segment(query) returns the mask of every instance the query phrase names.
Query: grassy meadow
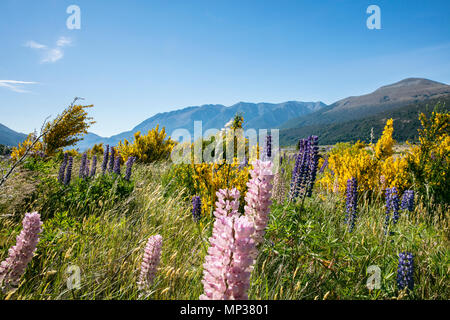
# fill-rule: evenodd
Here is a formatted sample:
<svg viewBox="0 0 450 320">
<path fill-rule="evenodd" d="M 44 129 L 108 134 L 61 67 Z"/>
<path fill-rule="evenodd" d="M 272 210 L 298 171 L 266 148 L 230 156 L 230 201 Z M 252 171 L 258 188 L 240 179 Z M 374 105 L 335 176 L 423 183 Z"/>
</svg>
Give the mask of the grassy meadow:
<svg viewBox="0 0 450 320">
<path fill-rule="evenodd" d="M 197 224 L 192 217 L 191 193 L 173 178 L 173 164 L 167 161 L 159 161 L 149 164 L 135 163 L 129 182 L 110 174 L 102 175 L 100 171 L 88 181 L 78 178 L 79 156 L 75 156 L 70 187 L 62 186 L 57 180 L 61 160 L 56 158 L 45 160 L 29 158 L 7 181 L 0 192 L 0 261 L 4 260 L 21 229 L 21 221 L 25 212 L 39 211 L 43 223 L 43 229 L 35 254 L 17 288 L 0 293 L 0 299 L 198 299 L 203 292 L 202 271 L 214 219 L 206 213 Z M 391 226 L 388 236 L 384 233 L 385 205 L 382 191 L 358 194 L 358 214 L 354 230 L 350 234 L 345 223 L 345 197 L 316 185 L 312 197 L 302 201 L 273 203 L 264 241 L 259 249 L 259 254 L 251 277 L 249 299 L 450 299 L 449 277 L 450 257 L 448 211 L 430 215 L 425 203 L 418 195 L 414 212 L 402 211 L 398 223 Z M 140 293 L 136 284 L 144 247 L 148 237 L 159 233 L 163 238 L 161 262 L 154 282 L 149 291 Z M 398 252 L 409 251 L 414 254 L 414 287 L 412 291 L 398 290 L 396 280 Z M 366 283 L 371 274 L 366 271 L 371 264 L 380 267 L 380 289 L 368 290 Z M 70 289 L 71 266 L 80 267 L 80 287 Z M 285 186 L 289 187 L 294 160 L 283 161 Z M 4 159 L 2 166 L 8 165 Z"/>
</svg>

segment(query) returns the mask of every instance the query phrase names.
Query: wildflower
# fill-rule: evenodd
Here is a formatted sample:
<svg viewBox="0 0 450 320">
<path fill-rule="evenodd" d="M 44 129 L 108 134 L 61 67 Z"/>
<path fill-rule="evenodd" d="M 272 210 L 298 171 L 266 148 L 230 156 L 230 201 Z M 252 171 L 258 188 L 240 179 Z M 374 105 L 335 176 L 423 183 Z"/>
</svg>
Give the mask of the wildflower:
<svg viewBox="0 0 450 320">
<path fill-rule="evenodd" d="M 194 196 L 192 199 L 192 205 L 193 207 L 192 212 L 194 220 L 197 222 L 200 220 L 201 214 L 201 198 L 198 196 Z"/>
<path fill-rule="evenodd" d="M 108 162 L 109 152 L 109 145 L 106 145 L 105 149 L 104 150 L 102 165 L 102 173 L 103 175 L 106 171 Z"/>
<path fill-rule="evenodd" d="M 311 136 L 308 138 L 309 142 L 309 147 L 310 149 L 308 155 L 309 156 L 307 165 L 308 167 L 308 180 L 306 190 L 306 196 L 310 198 L 312 194 L 312 190 L 316 179 L 316 175 L 318 163 L 318 137 L 316 136 Z"/>
<path fill-rule="evenodd" d="M 266 137 L 264 155 L 267 159 L 270 159 L 272 155 L 272 137 L 271 135 L 267 135 Z"/>
<path fill-rule="evenodd" d="M 391 208 L 393 212 L 393 220 L 394 224 L 396 224 L 399 218 L 399 207 L 400 209 L 399 203 L 398 192 L 396 187 L 393 187 L 392 186 L 390 195 L 391 199 Z"/>
<path fill-rule="evenodd" d="M 85 177 L 86 166 L 87 158 L 87 153 L 84 153 L 81 158 L 79 173 L 79 178 L 82 179 Z"/>
<path fill-rule="evenodd" d="M 126 165 L 125 180 L 129 181 L 131 176 L 132 171 L 132 167 L 134 163 L 135 159 L 135 157 L 129 157 L 126 163 Z"/>
<path fill-rule="evenodd" d="M 109 172 L 113 172 L 114 165 L 115 161 L 115 152 L 114 147 L 111 147 L 111 149 L 109 161 L 109 166 L 108 170 Z"/>
<path fill-rule="evenodd" d="M 68 153 L 64 153 L 64 157 L 59 170 L 58 179 L 59 182 L 62 183 L 64 182 L 64 178 L 65 170 L 67 165 L 68 157 Z"/>
<path fill-rule="evenodd" d="M 385 193 L 386 204 L 385 206 L 386 208 L 385 213 L 386 211 L 385 226 L 385 235 L 387 232 L 387 228 L 388 230 L 390 220 L 391 204 L 391 190 L 390 188 L 386 188 Z"/>
<path fill-rule="evenodd" d="M 68 159 L 68 162 L 66 174 L 64 178 L 64 185 L 69 185 L 71 178 L 72 169 L 73 163 L 73 157 L 70 156 Z"/>
<path fill-rule="evenodd" d="M 411 212 L 414 211 L 414 191 L 412 190 L 406 190 L 402 196 L 401 209 L 405 210 L 406 209 Z"/>
<path fill-rule="evenodd" d="M 398 288 L 401 290 L 407 288 L 412 291 L 414 286 L 414 281 L 413 277 L 414 269 L 413 257 L 412 253 L 408 252 L 403 252 L 399 254 L 399 260 L 397 274 L 397 280 Z"/>
<path fill-rule="evenodd" d="M 114 161 L 114 165 L 113 170 L 114 174 L 119 175 L 121 174 L 120 169 L 120 156 L 116 157 Z"/>
<path fill-rule="evenodd" d="M 327 168 L 328 164 L 328 157 L 329 156 L 325 157 L 324 161 L 319 171 L 321 173 L 323 173 L 326 168 Z"/>
<path fill-rule="evenodd" d="M 253 268 L 254 260 L 251 253 L 256 251 L 256 245 L 252 236 L 255 232 L 254 225 L 247 216 L 243 216 L 239 217 L 238 206 L 239 208 L 239 192 L 237 189 L 229 190 L 222 189 L 217 192 L 218 200 L 216 203 L 216 209 L 214 213 L 216 217 L 213 228 L 213 233 L 209 240 L 211 245 L 208 250 L 208 254 L 205 259 L 203 275 L 204 294 L 200 296 L 200 300 L 239 300 L 248 299 L 247 291 L 249 287 L 250 276 Z"/>
<path fill-rule="evenodd" d="M 90 168 L 89 163 L 90 163 L 89 159 L 87 159 L 85 169 L 84 176 L 85 178 L 89 177 Z"/>
<path fill-rule="evenodd" d="M 273 188 L 273 199 L 274 199 L 279 203 L 283 202 L 286 192 L 286 187 L 284 177 L 283 178 L 284 172 L 284 167 L 283 169 L 282 167 L 281 172 L 277 172 L 274 177 Z"/>
<path fill-rule="evenodd" d="M 94 155 L 92 160 L 92 164 L 91 168 L 90 177 L 94 177 L 96 173 L 97 159 L 97 157 L 98 156 Z"/>
<path fill-rule="evenodd" d="M 254 160 L 252 164 L 254 169 L 250 171 L 251 179 L 247 184 L 248 188 L 245 198 L 246 204 L 244 208 L 245 214 L 255 225 L 255 233 L 254 238 L 257 246 L 262 242 L 265 231 L 268 221 L 268 217 L 270 210 L 272 185 L 272 181 L 274 176 L 272 172 L 272 163 L 269 161 Z"/>
<path fill-rule="evenodd" d="M 139 279 L 137 284 L 140 290 L 146 290 L 152 284 L 160 261 L 162 244 L 162 238 L 160 235 L 156 235 L 149 238 L 145 247 L 144 254 L 141 265 L 141 269 Z"/>
<path fill-rule="evenodd" d="M 357 210 L 357 182 L 356 178 L 350 178 L 352 179 L 348 179 L 346 194 L 347 192 L 346 199 L 346 211 L 345 222 L 349 224 L 349 232 L 352 232 L 354 227 L 356 218 Z"/>
<path fill-rule="evenodd" d="M 39 240 L 39 235 L 42 230 L 41 228 L 42 224 L 40 216 L 36 211 L 32 213 L 26 213 L 22 222 L 23 228 L 19 235 L 17 236 L 16 245 L 9 249 L 9 254 L 5 261 L 1 262 L 0 267 L 0 286 L 8 285 L 17 285 L 20 278 L 25 272 L 26 267 L 32 258 Z"/>
<path fill-rule="evenodd" d="M 292 174 L 290 194 L 290 199 L 292 200 L 298 196 L 299 192 L 303 185 L 306 178 L 306 164 L 308 155 L 307 153 L 308 145 L 308 141 L 305 139 L 301 139 L 299 142 L 299 151 L 297 155 Z"/>
</svg>

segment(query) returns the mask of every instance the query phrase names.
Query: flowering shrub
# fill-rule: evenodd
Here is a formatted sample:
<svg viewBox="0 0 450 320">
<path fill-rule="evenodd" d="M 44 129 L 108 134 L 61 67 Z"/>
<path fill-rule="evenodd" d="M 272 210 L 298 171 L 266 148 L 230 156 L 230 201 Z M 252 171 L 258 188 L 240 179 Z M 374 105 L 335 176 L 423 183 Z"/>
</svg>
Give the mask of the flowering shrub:
<svg viewBox="0 0 450 320">
<path fill-rule="evenodd" d="M 16 161 L 20 159 L 25 153 L 27 149 L 31 146 L 36 136 L 36 133 L 32 133 L 27 136 L 27 138 L 21 143 L 19 143 L 17 147 L 13 147 L 11 152 L 11 156 L 10 156 L 12 161 Z M 41 151 L 43 151 L 43 146 L 42 142 L 38 141 L 33 147 L 30 151 L 30 155 L 36 154 Z"/>
<path fill-rule="evenodd" d="M 337 192 L 345 192 L 347 181 L 354 176 L 358 181 L 358 189 L 363 192 L 366 191 L 373 192 L 380 189 L 380 178 L 383 177 L 383 188 L 396 186 L 400 190 L 404 190 L 412 185 L 408 182 L 407 164 L 406 157 L 393 155 L 392 149 L 394 142 L 392 138 L 393 129 L 392 124 L 392 119 L 389 119 L 383 132 L 382 136 L 374 147 L 358 141 L 354 144 L 344 143 L 337 144 L 330 152 L 327 158 L 328 166 L 324 171 L 324 175 L 318 182 L 320 185 L 329 190 L 336 189 Z"/>
<path fill-rule="evenodd" d="M 168 159 L 176 142 L 166 135 L 164 126 L 159 132 L 159 124 L 156 127 L 148 131 L 147 135 L 141 135 L 140 131 L 135 133 L 133 143 L 129 143 L 126 139 L 118 144 L 117 149 L 125 162 L 131 155 L 143 163 L 149 163 L 161 160 L 165 160 Z"/>
<path fill-rule="evenodd" d="M 226 163 L 226 159 L 217 163 L 185 164 L 173 165 L 169 180 L 172 179 L 176 182 L 176 186 L 180 186 L 186 188 L 189 196 L 198 195 L 201 199 L 203 215 L 211 215 L 217 198 L 216 193 L 221 189 L 225 189 L 230 187 L 237 188 L 244 196 L 247 190 L 247 183 L 249 179 L 249 171 L 252 166 L 242 166 L 236 157 L 232 163 Z"/>
<path fill-rule="evenodd" d="M 420 144 L 412 146 L 410 151 L 407 156 L 407 167 L 410 174 L 410 183 L 414 184 L 414 189 L 427 198 L 427 202 L 450 204 L 450 179 L 449 175 L 450 169 L 450 112 L 443 113 L 433 112 L 429 119 L 422 113 L 419 117 L 422 127 L 419 131 L 419 138 Z"/>
</svg>

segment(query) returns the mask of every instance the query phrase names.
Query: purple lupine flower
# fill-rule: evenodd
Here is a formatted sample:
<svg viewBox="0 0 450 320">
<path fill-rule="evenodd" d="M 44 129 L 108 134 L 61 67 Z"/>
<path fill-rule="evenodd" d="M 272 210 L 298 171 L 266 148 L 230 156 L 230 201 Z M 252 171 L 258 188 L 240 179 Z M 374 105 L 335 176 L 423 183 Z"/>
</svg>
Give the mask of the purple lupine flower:
<svg viewBox="0 0 450 320">
<path fill-rule="evenodd" d="M 399 211 L 400 207 L 399 202 L 398 191 L 396 187 L 392 187 L 390 197 L 391 195 L 391 208 L 393 212 L 393 220 L 394 224 L 396 224 L 399 218 Z"/>
<path fill-rule="evenodd" d="M 36 247 L 39 241 L 39 236 L 42 230 L 41 228 L 42 224 L 40 216 L 36 211 L 32 213 L 26 213 L 22 222 L 23 228 L 19 235 L 17 236 L 16 245 L 9 249 L 9 254 L 5 261 L 0 263 L 0 287 L 6 286 L 17 285 L 21 277 L 25 272 L 26 267 L 31 260 L 36 249 Z"/>
<path fill-rule="evenodd" d="M 117 175 L 120 175 L 121 174 L 120 169 L 120 156 L 119 156 L 115 158 L 114 162 L 113 173 Z"/>
<path fill-rule="evenodd" d="M 194 221 L 198 222 L 200 220 L 201 216 L 201 198 L 198 196 L 193 196 L 192 201 L 192 207 L 193 205 L 192 213 L 194 220 Z"/>
<path fill-rule="evenodd" d="M 346 199 L 346 210 L 345 223 L 348 223 L 349 227 L 349 232 L 352 232 L 354 227 L 356 218 L 357 210 L 357 198 L 358 194 L 357 189 L 357 182 L 356 178 L 352 177 L 350 180 L 349 178 L 347 182 Z"/>
<path fill-rule="evenodd" d="M 109 161 L 109 166 L 108 170 L 109 172 L 113 172 L 115 161 L 115 151 L 114 147 L 111 147 L 111 149 Z"/>
<path fill-rule="evenodd" d="M 102 174 L 105 174 L 107 167 L 109 155 L 109 145 L 106 145 L 105 149 L 104 149 L 102 165 L 101 167 L 102 169 Z"/>
<path fill-rule="evenodd" d="M 303 185 L 303 181 L 305 180 L 307 156 L 308 143 L 307 139 L 301 139 L 299 142 L 299 151 L 296 158 L 292 174 L 290 193 L 289 197 L 291 201 L 298 196 L 301 186 Z"/>
<path fill-rule="evenodd" d="M 413 255 L 409 252 L 403 252 L 399 254 L 399 258 L 397 274 L 397 284 L 399 289 L 402 290 L 406 288 L 413 291 L 414 285 L 414 277 L 413 279 L 414 268 Z"/>
<path fill-rule="evenodd" d="M 64 185 L 69 185 L 71 178 L 73 162 L 73 158 L 71 155 L 68 159 L 68 162 L 66 174 L 64 180 Z"/>
<path fill-rule="evenodd" d="M 265 145 L 264 156 L 266 159 L 270 159 L 272 155 L 272 137 L 271 135 L 267 135 L 265 139 Z"/>
<path fill-rule="evenodd" d="M 59 170 L 58 179 L 59 182 L 62 183 L 64 182 L 64 178 L 65 170 L 67 165 L 68 157 L 68 152 L 64 153 L 64 157 Z"/>
<path fill-rule="evenodd" d="M 87 153 L 84 153 L 81 158 L 79 173 L 79 178 L 82 179 L 85 177 L 86 164 L 87 160 Z"/>
<path fill-rule="evenodd" d="M 160 261 L 162 244 L 162 238 L 160 235 L 156 235 L 149 238 L 145 247 L 144 254 L 141 265 L 141 269 L 139 279 L 137 284 L 140 290 L 147 290 L 151 284 L 152 284 Z"/>
<path fill-rule="evenodd" d="M 129 157 L 126 163 L 126 170 L 124 179 L 127 181 L 129 181 L 131 176 L 132 171 L 132 167 L 136 158 L 134 157 Z"/>
<path fill-rule="evenodd" d="M 310 150 L 309 151 L 308 168 L 307 168 L 309 172 L 306 190 L 306 196 L 311 198 L 312 194 L 312 190 L 314 186 L 316 178 L 317 169 L 318 163 L 318 137 L 316 136 L 311 136 L 307 139 L 309 139 L 309 146 Z"/>
<path fill-rule="evenodd" d="M 97 157 L 98 156 L 94 155 L 92 160 L 92 164 L 91 168 L 90 177 L 94 177 L 96 173 L 97 159 Z"/>
<path fill-rule="evenodd" d="M 414 211 L 414 191 L 412 190 L 406 190 L 402 196 L 401 209 L 405 210 L 406 209 L 411 212 Z"/>
<path fill-rule="evenodd" d="M 90 167 L 89 162 L 90 164 L 90 160 L 88 158 L 86 162 L 84 177 L 86 178 L 89 177 Z"/>
<path fill-rule="evenodd" d="M 328 157 L 329 156 L 325 157 L 324 161 L 319 171 L 321 173 L 323 173 L 326 168 L 327 168 L 328 164 Z"/>
</svg>

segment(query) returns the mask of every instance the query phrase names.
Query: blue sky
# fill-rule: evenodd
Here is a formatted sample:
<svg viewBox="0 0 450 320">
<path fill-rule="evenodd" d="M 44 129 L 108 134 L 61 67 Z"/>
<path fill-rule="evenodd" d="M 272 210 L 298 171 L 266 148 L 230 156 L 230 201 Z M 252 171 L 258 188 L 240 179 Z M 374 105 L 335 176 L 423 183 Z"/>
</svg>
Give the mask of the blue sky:
<svg viewBox="0 0 450 320">
<path fill-rule="evenodd" d="M 83 103 L 96 105 L 89 113 L 98 122 L 89 130 L 106 137 L 129 129 L 156 113 L 207 103 L 230 105 L 239 102 L 281 102 L 291 100 L 333 102 L 347 96 L 368 93 L 381 86 L 409 77 L 422 77 L 450 84 L 450 1 L 375 0 L 369 1 L 350 0 L 294 1 L 173 1 L 130 0 L 124 1 L 82 0 L 42 0 L 38 1 L 0 0 L 0 123 L 25 134 L 40 126 L 48 115 L 56 116 L 76 96 L 86 98 Z M 68 30 L 66 8 L 73 3 L 81 8 L 81 30 Z M 368 30 L 366 8 L 373 3 L 381 8 L 381 30 Z"/>
</svg>

